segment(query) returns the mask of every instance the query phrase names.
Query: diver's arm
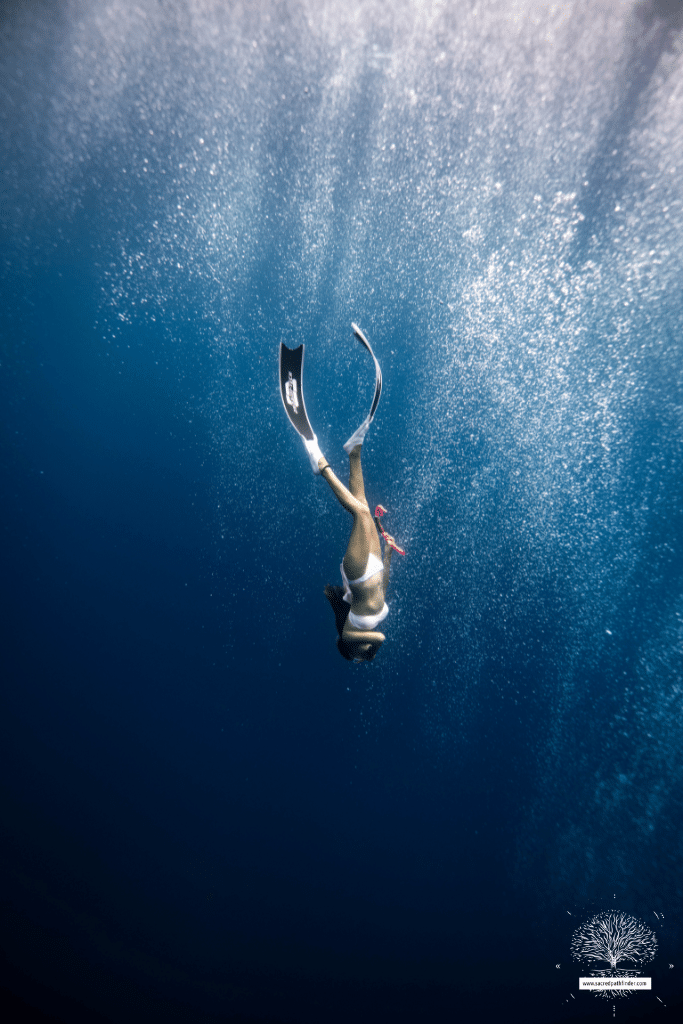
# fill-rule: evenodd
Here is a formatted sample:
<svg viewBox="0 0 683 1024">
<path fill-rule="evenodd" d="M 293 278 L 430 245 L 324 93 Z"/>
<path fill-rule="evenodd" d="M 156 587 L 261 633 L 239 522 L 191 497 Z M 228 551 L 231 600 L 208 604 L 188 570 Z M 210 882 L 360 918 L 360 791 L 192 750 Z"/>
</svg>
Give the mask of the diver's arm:
<svg viewBox="0 0 683 1024">
<path fill-rule="evenodd" d="M 374 631 L 358 630 L 350 627 L 347 620 L 342 633 L 342 637 L 343 641 L 350 645 L 352 651 L 355 649 L 361 660 L 372 661 L 386 638 L 383 633 Z"/>
<path fill-rule="evenodd" d="M 376 645 L 378 647 L 384 642 L 386 638 L 384 634 L 377 631 L 359 630 L 350 625 L 347 617 L 347 620 L 344 626 L 342 635 L 344 640 L 352 643 Z"/>
</svg>

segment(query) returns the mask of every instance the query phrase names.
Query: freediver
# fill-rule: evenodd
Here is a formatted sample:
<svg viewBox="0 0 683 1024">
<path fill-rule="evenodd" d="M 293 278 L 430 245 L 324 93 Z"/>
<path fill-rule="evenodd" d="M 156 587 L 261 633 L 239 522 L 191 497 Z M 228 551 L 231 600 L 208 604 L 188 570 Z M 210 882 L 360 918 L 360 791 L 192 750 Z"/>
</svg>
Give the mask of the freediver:
<svg viewBox="0 0 683 1024">
<path fill-rule="evenodd" d="M 304 345 L 293 351 L 280 344 L 280 376 L 282 400 L 290 420 L 302 437 L 314 472 L 324 477 L 339 502 L 354 517 L 347 549 L 340 567 L 343 586 L 326 585 L 324 592 L 334 612 L 338 634 L 337 647 L 341 655 L 351 662 L 373 661 L 386 636 L 375 628 L 387 617 L 389 610 L 385 600 L 389 579 L 391 559 L 394 550 L 404 553 L 383 529 L 379 520 L 386 510 L 379 504 L 372 515 L 366 498 L 361 461 L 362 444 L 378 405 L 382 384 L 381 370 L 368 341 L 356 325 L 352 324 L 353 333 L 373 357 L 376 371 L 375 391 L 369 415 L 344 446 L 349 456 L 350 471 L 348 488 L 339 480 L 321 451 L 307 416 L 303 399 L 302 378 Z M 384 541 L 383 554 L 378 530 Z"/>
<path fill-rule="evenodd" d="M 324 456 L 319 459 L 318 469 L 343 507 L 353 515 L 353 523 L 347 549 L 340 567 L 344 587 L 327 584 L 324 591 L 334 612 L 338 635 L 337 648 L 344 658 L 355 661 L 372 661 L 386 637 L 375 628 L 386 618 L 389 611 L 385 598 L 388 586 L 394 538 L 384 533 L 384 551 L 383 556 L 378 535 L 379 518 L 372 516 L 365 494 L 361 460 L 362 445 L 358 443 L 349 454 L 350 472 L 348 489 L 335 475 Z"/>
</svg>

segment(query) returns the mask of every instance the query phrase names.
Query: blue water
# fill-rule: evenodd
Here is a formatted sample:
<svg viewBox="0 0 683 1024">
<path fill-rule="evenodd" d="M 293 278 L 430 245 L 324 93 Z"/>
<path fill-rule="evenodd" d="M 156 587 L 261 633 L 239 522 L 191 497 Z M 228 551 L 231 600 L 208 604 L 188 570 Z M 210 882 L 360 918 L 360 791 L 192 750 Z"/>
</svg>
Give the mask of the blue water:
<svg viewBox="0 0 683 1024">
<path fill-rule="evenodd" d="M 683 271 L 683 10 L 674 0 L 545 2 L 374 0 L 280 2 L 35 0 L 1 8 L 0 145 L 4 197 L 0 243 L 3 699 L 2 996 L 8 1017 L 68 1022 L 408 1022 L 662 1019 L 682 1001 L 683 817 L 683 359 L 680 337 Z M 353 320 L 367 333 L 384 370 L 384 395 L 362 453 L 369 501 L 391 510 L 384 523 L 408 553 L 394 558 L 385 644 L 373 664 L 354 666 L 340 659 L 323 585 L 337 581 L 350 526 L 285 417 L 277 388 L 277 345 L 306 343 L 306 405 L 323 450 L 340 477 L 347 471 L 342 444 L 368 412 L 373 366 L 349 330 Z M 609 1002 L 580 991 L 569 948 L 573 929 L 605 908 L 639 916 L 658 936 L 651 990 Z"/>
</svg>

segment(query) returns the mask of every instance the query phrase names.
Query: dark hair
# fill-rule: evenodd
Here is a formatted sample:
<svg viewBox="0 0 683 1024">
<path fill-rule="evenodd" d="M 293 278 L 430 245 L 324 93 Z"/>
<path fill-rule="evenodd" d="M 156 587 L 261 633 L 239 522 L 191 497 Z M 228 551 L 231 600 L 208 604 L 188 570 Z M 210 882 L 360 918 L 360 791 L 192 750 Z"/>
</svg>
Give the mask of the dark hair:
<svg viewBox="0 0 683 1024">
<path fill-rule="evenodd" d="M 349 604 L 343 600 L 344 588 L 337 585 L 326 584 L 324 591 L 325 595 L 330 603 L 335 616 L 336 627 L 338 632 L 337 647 L 340 653 L 346 660 L 353 661 L 354 659 L 353 646 L 346 641 L 343 637 L 343 631 L 350 608 Z"/>
<path fill-rule="evenodd" d="M 342 657 L 349 661 L 354 661 L 355 657 L 353 649 L 351 645 L 341 637 L 338 637 L 336 643 L 337 648 Z"/>
<path fill-rule="evenodd" d="M 343 634 L 343 630 L 350 610 L 350 605 L 343 600 L 344 591 L 343 587 L 327 584 L 324 589 L 325 595 L 330 603 L 335 616 L 335 622 L 340 640 Z"/>
</svg>

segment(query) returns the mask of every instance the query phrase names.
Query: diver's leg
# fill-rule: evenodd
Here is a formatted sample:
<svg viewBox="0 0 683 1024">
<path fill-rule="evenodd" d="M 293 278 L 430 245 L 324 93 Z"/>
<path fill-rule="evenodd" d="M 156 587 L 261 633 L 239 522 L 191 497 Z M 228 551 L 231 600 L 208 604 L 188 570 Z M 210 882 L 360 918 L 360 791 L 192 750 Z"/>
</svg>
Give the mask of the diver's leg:
<svg viewBox="0 0 683 1024">
<path fill-rule="evenodd" d="M 328 464 L 326 459 L 323 456 L 319 461 L 318 465 L 320 473 L 326 481 L 342 506 L 355 516 L 365 510 L 369 511 L 367 507 L 367 503 L 363 503 L 357 499 L 354 495 L 339 479 Z"/>
<path fill-rule="evenodd" d="M 364 489 L 364 484 L 361 461 L 362 444 L 358 444 L 353 448 L 349 454 L 350 471 L 349 480 L 349 489 L 356 498 L 367 506 L 367 501 Z"/>
<path fill-rule="evenodd" d="M 354 521 L 343 562 L 345 571 L 350 582 L 363 576 L 367 568 L 368 556 L 371 552 L 381 559 L 381 549 L 379 539 L 373 518 L 366 504 L 362 511 L 354 515 Z"/>
<path fill-rule="evenodd" d="M 354 519 L 349 541 L 344 559 L 344 568 L 350 581 L 365 574 L 370 551 L 381 558 L 381 548 L 376 527 L 365 497 L 361 463 L 361 445 L 356 445 L 350 454 L 350 485 L 347 489 L 334 473 L 324 457 L 319 460 L 319 470 L 342 506 L 352 513 Z"/>
<path fill-rule="evenodd" d="M 363 503 L 364 512 L 354 516 L 354 522 L 344 562 L 345 570 L 349 579 L 357 578 L 365 573 L 369 552 L 381 557 L 381 548 L 375 522 L 371 515 L 365 494 L 361 460 L 362 444 L 356 444 L 349 454 L 350 468 L 349 489 L 356 498 Z"/>
</svg>

